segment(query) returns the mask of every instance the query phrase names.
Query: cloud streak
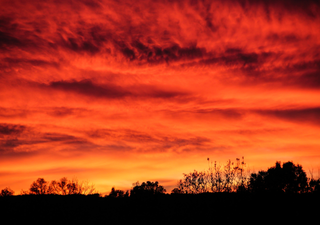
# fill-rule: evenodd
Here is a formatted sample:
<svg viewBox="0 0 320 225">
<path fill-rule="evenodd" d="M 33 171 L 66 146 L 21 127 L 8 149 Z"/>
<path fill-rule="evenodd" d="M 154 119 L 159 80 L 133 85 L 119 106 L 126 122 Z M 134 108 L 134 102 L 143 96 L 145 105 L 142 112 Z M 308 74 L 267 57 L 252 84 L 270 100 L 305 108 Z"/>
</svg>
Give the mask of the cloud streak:
<svg viewBox="0 0 320 225">
<path fill-rule="evenodd" d="M 311 108 L 297 109 L 271 110 L 257 111 L 259 114 L 267 116 L 274 117 L 281 120 L 286 120 L 299 123 L 302 122 L 302 123 L 307 122 L 311 124 L 318 125 L 319 127 L 320 123 L 320 108 L 318 107 L 316 108 Z"/>
<path fill-rule="evenodd" d="M 51 82 L 48 87 L 56 90 L 60 90 L 67 93 L 69 92 L 96 98 L 119 99 L 117 98 L 134 97 L 161 98 L 168 99 L 178 97 L 182 97 L 187 96 L 187 93 L 171 90 L 173 91 L 167 90 L 162 90 L 158 87 L 150 85 L 140 85 L 130 86 L 125 88 L 115 84 L 109 83 L 111 84 L 95 84 L 89 80 L 85 80 L 77 81 L 74 80 L 70 81 L 61 81 Z"/>
</svg>

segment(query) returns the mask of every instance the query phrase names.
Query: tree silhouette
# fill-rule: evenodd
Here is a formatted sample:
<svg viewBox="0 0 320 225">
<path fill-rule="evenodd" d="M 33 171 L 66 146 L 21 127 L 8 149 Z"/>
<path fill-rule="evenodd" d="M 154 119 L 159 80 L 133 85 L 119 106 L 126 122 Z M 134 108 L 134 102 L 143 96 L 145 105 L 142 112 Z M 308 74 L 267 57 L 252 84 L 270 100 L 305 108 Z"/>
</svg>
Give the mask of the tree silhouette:
<svg viewBox="0 0 320 225">
<path fill-rule="evenodd" d="M 84 195 L 93 194 L 96 192 L 94 185 L 89 185 L 89 183 L 87 182 L 80 182 L 75 178 L 71 180 L 68 180 L 65 176 L 58 181 L 53 180 L 50 184 L 48 193 L 52 194 L 65 195 L 69 195 L 80 194 Z"/>
<path fill-rule="evenodd" d="M 68 194 L 67 185 L 69 181 L 68 181 L 66 177 L 64 177 L 59 180 L 61 181 L 57 181 L 55 180 L 51 181 L 49 188 L 50 195 L 51 194 L 57 194 L 66 195 Z"/>
<path fill-rule="evenodd" d="M 179 185 L 178 190 L 179 188 L 180 192 L 188 194 L 194 194 L 203 193 L 208 191 L 208 183 L 209 185 L 207 174 L 204 172 L 199 172 L 195 170 L 193 170 L 195 171 L 188 174 L 182 174 L 184 175 L 184 179 L 179 181 Z"/>
<path fill-rule="evenodd" d="M 162 187 L 164 186 L 159 185 L 158 181 L 154 182 L 147 181 L 146 184 L 144 181 L 140 186 L 139 182 L 134 183 L 134 186 L 130 192 L 130 196 L 149 196 L 154 195 L 163 194 L 167 191 Z"/>
<path fill-rule="evenodd" d="M 255 173 L 251 174 L 249 186 L 248 188 L 250 192 L 267 192 L 284 193 L 282 192 L 289 193 L 302 193 L 307 192 L 308 188 L 308 180 L 306 174 L 300 165 L 296 165 L 289 161 L 281 166 L 280 162 L 276 162 L 275 166 L 270 168 L 266 171 L 261 171 L 257 174 Z"/>
<path fill-rule="evenodd" d="M 14 191 L 11 189 L 7 187 L 5 188 L 2 190 L 1 189 L 0 196 L 1 197 L 10 196 L 14 195 Z"/>
<path fill-rule="evenodd" d="M 236 159 L 236 163 L 230 161 L 229 159 L 223 167 L 214 162 L 214 165 L 209 166 L 209 170 L 200 172 L 196 171 L 192 172 L 188 174 L 183 174 L 184 178 L 180 180 L 178 184 L 178 188 L 181 193 L 192 194 L 196 194 L 208 192 L 229 192 L 244 191 L 246 188 L 248 179 L 246 177 L 244 173 L 244 169 L 245 165 L 244 161 L 244 157 L 242 157 L 242 161 L 238 158 Z M 209 161 L 209 157 L 207 160 Z"/>
<path fill-rule="evenodd" d="M 45 178 L 38 178 L 37 180 L 32 183 L 29 190 L 29 194 L 39 195 L 48 194 L 48 188 L 47 184 L 48 182 L 43 179 Z"/>
<path fill-rule="evenodd" d="M 95 194 L 97 193 L 93 184 L 90 185 L 89 182 L 79 182 L 77 178 L 70 180 L 68 180 L 65 176 L 58 181 L 54 181 L 56 180 L 51 181 L 50 184 L 42 178 L 39 178 L 30 185 L 29 191 L 21 191 L 22 196 L 23 195 L 41 195 L 46 194 L 67 195 L 72 195 L 76 194 L 83 195 L 88 195 Z"/>
</svg>

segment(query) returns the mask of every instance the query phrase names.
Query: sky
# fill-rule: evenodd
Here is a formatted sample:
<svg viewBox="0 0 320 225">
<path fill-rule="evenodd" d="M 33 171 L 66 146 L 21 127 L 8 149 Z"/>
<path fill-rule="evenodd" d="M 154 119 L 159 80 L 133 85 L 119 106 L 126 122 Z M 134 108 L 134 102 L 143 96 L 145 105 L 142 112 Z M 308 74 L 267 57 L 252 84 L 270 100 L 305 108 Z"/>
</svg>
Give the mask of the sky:
<svg viewBox="0 0 320 225">
<path fill-rule="evenodd" d="M 112 187 L 129 190 L 134 182 L 157 181 L 170 192 L 183 177 L 183 173 L 208 169 L 208 158 L 223 165 L 228 160 L 244 157 L 248 171 L 266 170 L 278 161 L 300 164 L 308 175 L 320 176 L 320 1 L 278 0 L 263 1 L 243 0 L 192 1 L 188 0 L 142 0 L 138 1 L 116 0 L 28 0 L 0 0 L 0 189 L 9 187 L 19 194 L 21 189 L 27 190 L 32 182 L 41 177 L 48 181 L 74 177 L 93 183 L 98 191 L 108 193 Z"/>
</svg>

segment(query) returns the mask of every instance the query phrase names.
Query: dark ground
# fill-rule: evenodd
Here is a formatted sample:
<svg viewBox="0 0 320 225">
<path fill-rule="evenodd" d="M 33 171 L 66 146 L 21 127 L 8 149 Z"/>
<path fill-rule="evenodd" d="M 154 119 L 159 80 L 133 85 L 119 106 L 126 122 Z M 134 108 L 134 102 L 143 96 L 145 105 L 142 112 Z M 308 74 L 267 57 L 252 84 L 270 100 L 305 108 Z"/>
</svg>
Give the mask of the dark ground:
<svg viewBox="0 0 320 225">
<path fill-rule="evenodd" d="M 215 194 L 185 195 L 164 195 L 145 198 L 105 198 L 94 196 L 18 196 L 4 197 L 0 198 L 0 213 L 3 224 L 105 224 L 181 224 L 295 224 L 320 224 L 320 195 L 311 194 L 293 195 L 286 194 L 278 195 L 267 194 L 261 195 L 228 193 L 217 193 Z"/>
</svg>

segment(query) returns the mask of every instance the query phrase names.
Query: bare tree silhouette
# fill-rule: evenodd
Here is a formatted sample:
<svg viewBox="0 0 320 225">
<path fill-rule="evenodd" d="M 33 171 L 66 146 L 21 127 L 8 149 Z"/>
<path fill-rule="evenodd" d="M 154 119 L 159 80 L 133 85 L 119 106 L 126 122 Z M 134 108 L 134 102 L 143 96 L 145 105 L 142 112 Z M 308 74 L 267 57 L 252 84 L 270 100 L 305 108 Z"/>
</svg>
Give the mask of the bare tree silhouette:
<svg viewBox="0 0 320 225">
<path fill-rule="evenodd" d="M 65 177 L 64 177 L 59 180 L 61 181 L 54 181 L 56 180 L 51 181 L 49 188 L 50 192 L 50 194 L 71 195 L 78 194 L 84 195 L 88 195 L 96 193 L 96 191 L 94 185 L 89 183 L 88 181 L 83 182 L 79 182 L 77 178 L 75 178 L 71 180 L 69 180 Z"/>
<path fill-rule="evenodd" d="M 83 195 L 87 195 L 96 194 L 97 192 L 93 184 L 89 184 L 89 182 L 88 181 L 84 181 L 80 182 L 75 178 L 71 180 L 68 180 L 65 176 L 58 181 L 54 180 L 50 182 L 50 184 L 42 178 L 39 178 L 30 185 L 29 191 L 21 191 L 22 196 L 23 195 L 41 195 L 46 194 L 67 195 L 72 195 L 76 194 Z"/>
<path fill-rule="evenodd" d="M 29 194 L 39 195 L 48 194 L 48 187 L 47 183 L 49 183 L 43 179 L 45 178 L 38 178 L 37 180 L 32 183 L 29 189 Z"/>
<path fill-rule="evenodd" d="M 210 166 L 209 162 L 210 158 L 207 158 L 209 166 L 208 171 L 203 171 L 199 172 L 195 170 L 192 172 L 187 174 L 183 174 L 184 178 L 179 181 L 178 186 L 178 190 L 175 190 L 175 192 L 196 194 L 210 192 L 230 192 L 243 191 L 247 188 L 248 179 L 244 172 L 244 168 L 246 164 L 244 162 L 244 156 L 241 161 L 238 157 L 235 163 L 230 160 L 229 159 L 223 167 L 217 164 L 216 160 L 214 163 L 215 164 Z"/>
</svg>

